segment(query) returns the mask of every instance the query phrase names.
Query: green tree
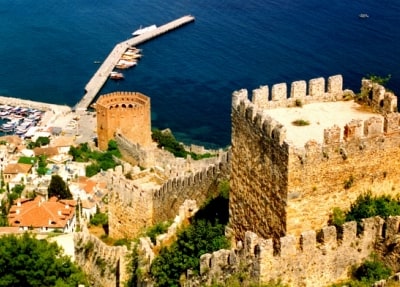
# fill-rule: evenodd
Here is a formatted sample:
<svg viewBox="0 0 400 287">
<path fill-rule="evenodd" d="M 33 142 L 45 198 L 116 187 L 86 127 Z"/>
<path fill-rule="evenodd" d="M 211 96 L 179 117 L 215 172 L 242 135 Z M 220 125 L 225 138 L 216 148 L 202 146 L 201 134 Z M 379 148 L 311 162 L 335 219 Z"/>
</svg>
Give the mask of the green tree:
<svg viewBox="0 0 400 287">
<path fill-rule="evenodd" d="M 64 181 L 59 175 L 52 175 L 50 183 L 48 189 L 48 196 L 49 198 L 53 196 L 55 196 L 60 199 L 72 199 L 72 195 L 67 184 Z"/>
<path fill-rule="evenodd" d="M 0 237 L 0 286 L 4 286 L 17 287 L 22 286 L 26 287 L 53 286 L 59 287 L 64 286 L 78 286 L 78 284 L 84 284 L 88 286 L 85 274 L 75 265 L 71 262 L 70 258 L 62 254 L 60 247 L 55 243 L 50 243 L 45 240 L 38 240 L 26 233 L 21 236 L 7 235 Z"/>
<path fill-rule="evenodd" d="M 156 280 L 156 286 L 179 286 L 179 278 L 186 270 L 191 269 L 198 272 L 200 265 L 200 256 L 206 253 L 210 253 L 217 250 L 230 247 L 227 239 L 224 235 L 225 226 L 221 224 L 212 224 L 205 220 L 198 220 L 179 233 L 177 241 L 168 248 L 165 247 L 161 249 L 159 255 L 154 260 L 151 266 L 151 274 Z"/>
</svg>

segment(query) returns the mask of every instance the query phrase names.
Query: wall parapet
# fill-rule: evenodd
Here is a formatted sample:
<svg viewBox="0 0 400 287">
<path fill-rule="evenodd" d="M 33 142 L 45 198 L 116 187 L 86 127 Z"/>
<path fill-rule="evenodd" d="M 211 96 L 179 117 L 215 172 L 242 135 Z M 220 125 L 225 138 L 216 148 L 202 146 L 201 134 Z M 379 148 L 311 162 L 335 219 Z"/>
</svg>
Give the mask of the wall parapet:
<svg viewBox="0 0 400 287">
<path fill-rule="evenodd" d="M 335 75 L 328 78 L 327 81 L 322 77 L 309 80 L 308 85 L 305 80 L 297 81 L 291 83 L 290 92 L 288 95 L 288 88 L 286 83 L 274 84 L 271 89 L 271 96 L 269 93 L 269 86 L 262 86 L 252 91 L 252 103 L 261 109 L 269 109 L 281 107 L 292 107 L 299 105 L 299 101 L 304 104 L 315 102 L 322 102 L 342 100 L 343 98 L 343 80 L 342 75 Z"/>
<path fill-rule="evenodd" d="M 259 129 L 264 132 L 267 137 L 272 141 L 278 143 L 276 144 L 282 145 L 286 138 L 286 130 L 284 126 L 270 117 L 267 113 L 261 109 L 247 98 L 247 90 L 242 89 L 233 93 L 233 99 L 232 103 L 233 107 L 233 110 L 240 114 L 248 121 L 252 123 Z"/>
<path fill-rule="evenodd" d="M 249 272 L 258 283 L 265 283 L 271 280 L 281 280 L 291 286 L 324 286 L 330 283 L 347 278 L 348 270 L 354 265 L 362 263 L 374 250 L 375 243 L 386 239 L 395 238 L 399 235 L 400 217 L 396 216 L 384 220 L 378 217 L 368 218 L 362 221 L 363 230 L 361 234 L 357 234 L 357 222 L 348 222 L 343 225 L 343 231 L 339 234 L 334 226 L 327 226 L 318 231 L 304 231 L 299 238 L 291 235 L 280 238 L 280 246 L 278 253 L 274 252 L 273 240 L 260 237 L 252 232 L 246 232 L 244 240 L 236 243 L 236 248 L 229 250 L 221 250 L 208 254 L 202 255 L 200 259 L 200 273 L 202 278 L 209 283 L 213 280 L 222 280 L 221 274 L 227 275 L 225 279 L 231 275 L 228 271 L 235 272 L 240 271 L 241 266 L 246 266 L 250 268 Z"/>
<path fill-rule="evenodd" d="M 128 280 L 130 275 L 127 271 L 129 267 L 127 258 L 128 254 L 128 249 L 124 246 L 109 246 L 107 245 L 94 235 L 87 233 L 79 232 L 74 234 L 75 256 L 77 264 L 81 266 L 85 273 L 90 275 L 91 286 L 101 287 L 104 286 L 121 286 Z"/>
</svg>

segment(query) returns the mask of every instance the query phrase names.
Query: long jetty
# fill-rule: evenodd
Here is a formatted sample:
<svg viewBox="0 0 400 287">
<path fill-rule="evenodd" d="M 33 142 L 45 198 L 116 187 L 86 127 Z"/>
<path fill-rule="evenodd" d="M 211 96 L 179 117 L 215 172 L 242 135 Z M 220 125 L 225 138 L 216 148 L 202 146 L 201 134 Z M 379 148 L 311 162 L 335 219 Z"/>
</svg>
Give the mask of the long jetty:
<svg viewBox="0 0 400 287">
<path fill-rule="evenodd" d="M 81 100 L 76 104 L 75 109 L 77 111 L 85 111 L 90 105 L 109 77 L 115 66 L 118 62 L 122 55 L 129 47 L 136 46 L 182 26 L 195 21 L 194 17 L 190 15 L 187 15 L 182 17 L 161 26 L 154 30 L 147 32 L 135 37 L 131 38 L 116 45 L 109 55 L 89 81 L 85 87 L 85 94 Z"/>
</svg>

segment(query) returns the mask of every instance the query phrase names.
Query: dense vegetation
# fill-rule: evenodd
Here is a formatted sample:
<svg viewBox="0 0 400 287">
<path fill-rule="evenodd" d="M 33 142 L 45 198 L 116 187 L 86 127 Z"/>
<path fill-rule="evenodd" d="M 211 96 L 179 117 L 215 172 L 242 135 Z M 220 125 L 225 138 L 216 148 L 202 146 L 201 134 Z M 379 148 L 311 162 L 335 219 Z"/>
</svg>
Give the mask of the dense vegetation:
<svg viewBox="0 0 400 287">
<path fill-rule="evenodd" d="M 186 151 L 183 145 L 177 141 L 171 132 L 164 132 L 157 129 L 153 129 L 155 130 L 152 130 L 152 139 L 156 142 L 158 143 L 158 148 L 163 148 L 168 151 L 172 153 L 176 157 L 180 157 L 185 158 L 189 155 L 190 155 L 192 159 L 197 160 L 204 158 L 208 158 L 214 156 L 208 153 L 204 154 L 197 154 L 193 152 L 190 152 Z"/>
<path fill-rule="evenodd" d="M 27 157 L 23 156 L 19 158 L 18 163 L 32 164 L 36 164 L 37 162 L 37 168 L 36 170 L 39 175 L 45 175 L 48 169 L 46 168 L 47 164 L 47 156 L 43 155 L 39 155 L 41 156 L 33 157 Z"/>
<path fill-rule="evenodd" d="M 28 142 L 27 147 L 27 148 L 32 149 L 37 148 L 35 147 L 40 147 L 48 145 L 50 142 L 50 138 L 48 137 L 38 137 L 36 141 L 32 141 Z"/>
<path fill-rule="evenodd" d="M 228 202 L 229 184 L 227 181 L 219 184 L 219 196 L 208 201 L 196 214 L 188 226 L 177 233 L 177 240 L 168 247 L 162 247 L 158 255 L 154 260 L 151 266 L 150 274 L 156 282 L 156 286 L 180 286 L 180 277 L 190 268 L 194 273 L 199 272 L 200 262 L 200 256 L 206 253 L 210 253 L 217 250 L 230 247 L 228 241 L 224 234 L 225 226 L 228 222 L 229 206 Z M 132 278 L 128 286 L 136 286 L 137 279 L 142 275 L 137 268 L 138 260 L 138 254 L 135 248 L 132 254 Z M 155 237 L 158 233 L 159 229 L 164 229 L 166 225 L 155 228 L 150 232 Z"/>
<path fill-rule="evenodd" d="M 374 196 L 368 191 L 367 193 L 360 195 L 352 205 L 348 211 L 344 211 L 338 208 L 334 208 L 332 218 L 329 222 L 336 226 L 340 232 L 343 223 L 350 221 L 356 221 L 358 232 L 360 232 L 362 228 L 361 223 L 362 219 L 377 216 L 384 218 L 388 218 L 390 216 L 400 215 L 400 200 L 387 195 L 379 196 Z M 337 286 L 362 287 L 370 286 L 375 282 L 379 280 L 388 278 L 391 274 L 391 270 L 382 263 L 376 256 L 372 256 L 371 259 L 366 261 L 360 266 L 355 269 L 352 274 L 352 280 L 338 285 L 332 285 Z"/>
<path fill-rule="evenodd" d="M 344 211 L 338 208 L 334 208 L 333 213 L 332 220 L 331 218 L 330 223 L 340 228 L 345 222 L 352 221 L 357 221 L 359 230 L 360 230 L 361 224 L 361 219 L 377 216 L 384 218 L 391 216 L 400 215 L 400 203 L 399 199 L 386 195 L 380 196 L 373 196 L 370 191 L 364 194 L 359 196 L 354 203 L 352 203 L 350 208 L 348 211 Z"/>
<path fill-rule="evenodd" d="M 117 164 L 113 157 L 121 158 L 120 152 L 117 146 L 117 144 L 114 140 L 110 140 L 108 144 L 108 148 L 106 152 L 95 151 L 90 149 L 88 143 L 83 143 L 76 147 L 71 147 L 69 153 L 69 154 L 73 156 L 73 161 L 80 162 L 91 162 L 91 164 L 86 167 L 86 176 L 90 177 L 96 174 L 102 170 L 105 171 L 109 169 L 114 168 Z"/>
<path fill-rule="evenodd" d="M 58 198 L 59 199 L 72 199 L 72 195 L 70 191 L 68 186 L 62 178 L 61 176 L 57 175 L 52 175 L 50 183 L 48 187 L 48 197 L 50 198 L 54 196 Z"/>
<path fill-rule="evenodd" d="M 89 286 L 84 273 L 75 265 L 71 261 L 69 257 L 63 255 L 61 250 L 56 243 L 50 243 L 45 240 L 38 240 L 26 233 L 21 236 L 10 235 L 0 236 L 0 286 L 25 286 L 23 287 L 38 286 L 75 287 L 79 284 L 85 284 L 85 286 Z"/>
<path fill-rule="evenodd" d="M 108 214 L 106 213 L 101 213 L 98 208 L 97 211 L 94 216 L 90 219 L 90 224 L 96 226 L 101 226 L 103 229 L 105 233 L 105 236 L 108 237 L 109 226 L 108 223 Z"/>
</svg>

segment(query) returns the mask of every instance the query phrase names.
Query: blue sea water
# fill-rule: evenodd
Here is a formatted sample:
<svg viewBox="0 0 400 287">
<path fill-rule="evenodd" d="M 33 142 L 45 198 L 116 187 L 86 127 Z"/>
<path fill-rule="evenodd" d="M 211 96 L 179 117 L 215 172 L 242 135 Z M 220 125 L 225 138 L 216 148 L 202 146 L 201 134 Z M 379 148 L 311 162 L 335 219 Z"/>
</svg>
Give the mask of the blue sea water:
<svg viewBox="0 0 400 287">
<path fill-rule="evenodd" d="M 242 88 L 251 90 L 261 85 L 271 85 L 279 83 L 343 74 L 345 87 L 359 91 L 361 78 L 367 74 L 392 75 L 388 85 L 395 93 L 400 94 L 400 2 L 395 0 L 338 0 L 334 1 L 320 0 L 295 1 L 281 0 L 185 0 L 149 1 L 141 0 L 109 1 L 69 0 L 47 1 L 21 0 L 3 0 L 0 6 L 0 95 L 16 97 L 59 104 L 75 105 L 84 94 L 84 87 L 98 67 L 93 61 L 102 61 L 117 43 L 129 38 L 132 31 L 139 27 L 154 24 L 161 25 L 187 14 L 196 16 L 195 22 L 142 45 L 143 57 L 136 68 L 125 71 L 125 81 L 107 82 L 101 93 L 116 91 L 138 91 L 151 97 L 152 109 L 152 126 L 159 128 L 171 128 L 177 138 L 187 143 L 203 144 L 210 147 L 220 147 L 230 144 L 230 109 L 232 92 Z M 369 13 L 369 19 L 359 19 L 358 13 Z"/>
</svg>

